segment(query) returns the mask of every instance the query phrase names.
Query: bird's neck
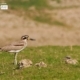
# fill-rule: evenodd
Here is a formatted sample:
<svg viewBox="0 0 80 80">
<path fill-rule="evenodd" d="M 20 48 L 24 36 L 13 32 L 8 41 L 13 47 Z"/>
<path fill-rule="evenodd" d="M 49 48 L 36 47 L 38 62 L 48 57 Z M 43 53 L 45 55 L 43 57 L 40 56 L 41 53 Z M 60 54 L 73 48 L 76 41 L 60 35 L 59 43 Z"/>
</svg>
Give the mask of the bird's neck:
<svg viewBox="0 0 80 80">
<path fill-rule="evenodd" d="M 25 38 L 23 41 L 26 46 L 27 44 L 27 40 Z"/>
</svg>

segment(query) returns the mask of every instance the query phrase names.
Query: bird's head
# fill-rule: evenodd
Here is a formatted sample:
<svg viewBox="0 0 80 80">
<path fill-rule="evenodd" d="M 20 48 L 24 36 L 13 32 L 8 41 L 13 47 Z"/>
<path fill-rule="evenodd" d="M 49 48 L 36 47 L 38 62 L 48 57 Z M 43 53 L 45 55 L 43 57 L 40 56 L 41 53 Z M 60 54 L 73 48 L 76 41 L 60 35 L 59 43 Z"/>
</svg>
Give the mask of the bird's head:
<svg viewBox="0 0 80 80">
<path fill-rule="evenodd" d="M 71 56 L 67 56 L 64 58 L 68 59 L 71 59 Z"/>
<path fill-rule="evenodd" d="M 24 39 L 35 41 L 35 39 L 31 38 L 30 39 L 28 35 L 23 35 L 21 38 L 21 40 L 26 40 Z"/>
</svg>

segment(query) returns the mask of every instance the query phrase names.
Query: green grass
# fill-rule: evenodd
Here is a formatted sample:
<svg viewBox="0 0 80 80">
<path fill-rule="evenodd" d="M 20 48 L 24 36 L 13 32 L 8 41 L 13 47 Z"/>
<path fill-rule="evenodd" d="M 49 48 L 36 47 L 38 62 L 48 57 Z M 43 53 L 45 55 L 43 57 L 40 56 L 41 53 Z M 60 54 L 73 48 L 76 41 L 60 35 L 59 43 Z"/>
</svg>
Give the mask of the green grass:
<svg viewBox="0 0 80 80">
<path fill-rule="evenodd" d="M 45 15 L 42 16 L 42 15 L 38 17 L 37 16 L 33 18 L 34 20 L 42 23 L 46 23 L 52 25 L 62 26 L 66 27 L 67 26 L 68 27 L 66 24 L 58 20 L 54 20 L 56 19 L 52 20 L 50 16 L 49 18 L 49 16 L 45 14 Z"/>
<path fill-rule="evenodd" d="M 18 61 L 22 59 L 27 58 L 33 61 L 34 64 L 33 65 L 33 66 L 28 68 L 15 70 L 12 68 L 14 68 L 16 67 L 12 64 L 13 60 L 13 55 L 10 54 L 5 52 L 0 52 L 0 80 L 80 80 L 80 60 L 78 65 L 73 65 L 65 64 L 64 61 L 64 57 L 68 55 L 72 56 L 74 58 L 79 60 L 80 58 L 80 47 L 78 46 L 74 46 L 72 51 L 70 51 L 70 47 L 66 46 L 68 47 L 52 46 L 44 46 L 42 47 L 31 47 L 27 48 L 21 52 L 19 53 L 18 57 Z M 34 65 L 37 61 L 38 62 L 40 61 L 45 61 L 43 62 L 47 63 L 48 66 L 46 68 L 42 68 L 40 69 L 35 66 Z"/>
<path fill-rule="evenodd" d="M 63 7 L 59 6 L 55 6 L 55 4 L 53 7 L 49 5 L 47 0 L 5 0 L 6 2 L 9 6 L 9 10 L 12 10 L 10 11 L 14 10 L 15 12 L 15 14 L 26 17 L 26 18 L 29 17 L 29 18 L 42 23 L 46 23 L 52 25 L 56 25 L 62 27 L 62 26 L 66 28 L 68 27 L 68 28 L 73 26 L 70 26 L 63 22 L 55 19 L 52 19 L 52 16 L 46 12 L 46 9 L 52 10 L 56 10 L 54 9 L 58 10 L 59 8 L 59 10 L 63 9 L 67 9 L 80 7 L 80 6 L 74 6 L 76 5 L 72 6 L 61 6 Z M 61 4 L 61 0 L 52 0 L 55 1 L 60 4 Z"/>
<path fill-rule="evenodd" d="M 39 9 L 48 7 L 47 0 L 7 0 L 6 2 L 9 4 L 11 9 L 25 9 L 23 10 L 30 8 L 28 7 L 35 6 L 37 10 L 38 9 Z"/>
<path fill-rule="evenodd" d="M 31 7 L 34 6 L 37 10 L 46 8 L 49 9 L 53 9 L 51 10 L 56 9 L 67 9 L 80 7 L 79 5 L 77 6 L 78 5 L 68 6 L 64 6 L 60 7 L 62 6 L 57 6 L 53 5 L 53 7 L 49 5 L 47 0 L 6 0 L 4 1 L 8 4 L 10 9 L 12 9 L 17 10 L 15 9 L 22 10 L 27 10 Z M 61 4 L 61 0 L 52 0 L 55 1 L 59 4 Z"/>
</svg>

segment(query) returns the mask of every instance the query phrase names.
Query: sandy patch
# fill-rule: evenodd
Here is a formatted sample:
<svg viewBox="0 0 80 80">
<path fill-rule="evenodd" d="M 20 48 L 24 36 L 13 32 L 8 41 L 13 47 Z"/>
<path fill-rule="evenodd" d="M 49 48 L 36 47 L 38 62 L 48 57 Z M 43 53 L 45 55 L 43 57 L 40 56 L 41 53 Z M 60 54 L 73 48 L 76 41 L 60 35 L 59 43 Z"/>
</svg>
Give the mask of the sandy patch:
<svg viewBox="0 0 80 80">
<path fill-rule="evenodd" d="M 62 10 L 60 11 L 55 10 L 53 11 L 52 11 L 48 14 L 53 14 L 57 13 L 56 14 L 55 18 L 59 20 L 63 21 L 63 23 L 67 23 L 69 25 L 73 27 L 71 28 L 64 28 L 64 26 L 50 25 L 46 23 L 42 23 L 34 21 L 28 18 L 24 19 L 24 17 L 23 16 L 19 16 L 15 14 L 3 12 L 1 10 L 0 12 L 1 16 L 0 14 L 0 46 L 1 46 L 13 41 L 19 40 L 22 35 L 26 34 L 30 36 L 31 37 L 36 39 L 36 41 L 34 42 L 29 41 L 29 46 L 36 46 L 51 45 L 79 45 L 80 43 L 80 29 L 79 27 L 75 27 L 75 24 L 77 25 L 79 24 L 80 26 L 80 24 L 77 20 L 78 23 L 75 23 L 71 20 L 73 20 L 73 18 L 78 18 L 78 16 L 74 16 L 72 14 L 74 13 L 75 15 L 76 13 L 80 16 L 80 15 L 79 15 L 80 11 L 76 10 L 74 11 L 73 9 L 73 13 L 69 10 Z M 70 23 L 73 23 L 74 26 L 70 25 Z M 65 11 L 65 14 L 62 15 L 62 13 Z M 71 14 L 72 16 L 70 16 Z M 69 21 L 71 22 L 68 22 Z"/>
</svg>

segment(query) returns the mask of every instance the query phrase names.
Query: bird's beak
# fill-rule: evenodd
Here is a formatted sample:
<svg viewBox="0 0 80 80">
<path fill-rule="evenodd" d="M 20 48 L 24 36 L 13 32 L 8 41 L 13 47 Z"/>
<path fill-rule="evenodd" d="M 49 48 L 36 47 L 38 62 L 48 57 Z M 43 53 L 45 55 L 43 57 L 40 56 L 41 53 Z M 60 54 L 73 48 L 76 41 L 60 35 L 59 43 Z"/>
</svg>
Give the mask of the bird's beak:
<svg viewBox="0 0 80 80">
<path fill-rule="evenodd" d="M 36 40 L 32 38 L 31 38 L 28 39 L 34 41 Z"/>
</svg>

